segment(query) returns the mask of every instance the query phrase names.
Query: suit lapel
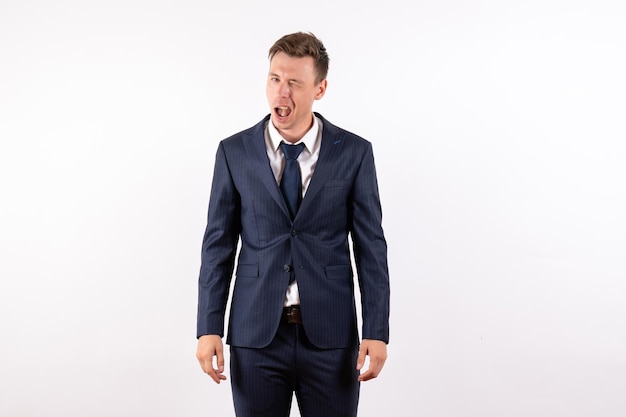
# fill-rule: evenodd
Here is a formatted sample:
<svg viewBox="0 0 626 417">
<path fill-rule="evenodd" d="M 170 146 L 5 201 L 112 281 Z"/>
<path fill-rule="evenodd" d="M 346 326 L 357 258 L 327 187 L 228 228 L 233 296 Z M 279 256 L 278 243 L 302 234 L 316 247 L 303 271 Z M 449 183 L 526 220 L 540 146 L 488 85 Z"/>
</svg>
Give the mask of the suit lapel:
<svg viewBox="0 0 626 417">
<path fill-rule="evenodd" d="M 289 212 L 281 192 L 279 188 L 269 163 L 265 142 L 265 126 L 269 119 L 269 114 L 259 123 L 253 127 L 243 142 L 250 161 L 254 166 L 254 171 L 257 175 L 268 191 L 269 195 L 273 198 L 286 216 L 290 218 Z"/>
<path fill-rule="evenodd" d="M 340 152 L 343 147 L 343 135 L 340 130 L 326 120 L 320 114 L 316 113 L 314 114 L 322 120 L 322 134 L 320 152 L 317 163 L 308 188 L 297 213 L 296 218 L 308 209 L 316 193 L 320 191 L 326 183 L 328 179 L 332 177 L 335 171 L 334 167 L 338 163 Z"/>
</svg>

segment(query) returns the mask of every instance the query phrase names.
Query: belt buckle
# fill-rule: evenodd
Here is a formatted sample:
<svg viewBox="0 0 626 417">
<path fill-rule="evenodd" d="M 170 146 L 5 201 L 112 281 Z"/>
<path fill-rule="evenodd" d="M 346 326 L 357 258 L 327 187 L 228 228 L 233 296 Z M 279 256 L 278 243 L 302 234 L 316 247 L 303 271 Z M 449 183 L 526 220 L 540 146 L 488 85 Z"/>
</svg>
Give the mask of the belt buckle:
<svg viewBox="0 0 626 417">
<path fill-rule="evenodd" d="M 288 324 L 301 324 L 302 322 L 299 307 L 295 306 L 291 306 L 286 308 L 286 312 L 285 314 L 287 321 Z"/>
</svg>

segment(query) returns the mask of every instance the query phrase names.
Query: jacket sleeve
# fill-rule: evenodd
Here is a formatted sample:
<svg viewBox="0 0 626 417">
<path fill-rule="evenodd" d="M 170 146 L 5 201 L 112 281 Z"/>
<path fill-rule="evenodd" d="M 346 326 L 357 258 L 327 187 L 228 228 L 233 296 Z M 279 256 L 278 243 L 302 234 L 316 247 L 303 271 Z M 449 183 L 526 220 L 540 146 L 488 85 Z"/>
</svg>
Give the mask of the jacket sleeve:
<svg viewBox="0 0 626 417">
<path fill-rule="evenodd" d="M 362 338 L 380 340 L 389 343 L 389 325 L 390 291 L 387 257 L 387 246 L 382 227 L 382 213 L 372 147 L 369 142 L 367 148 L 363 155 L 354 184 L 351 208 L 351 233 L 358 281 L 360 289 L 363 320 Z"/>
<path fill-rule="evenodd" d="M 209 334 L 224 336 L 224 330 L 225 312 L 228 299 L 238 241 L 241 228 L 240 214 L 241 206 L 239 194 L 234 185 L 223 144 L 220 143 L 216 155 L 207 219 L 207 223 L 202 244 L 201 257 L 201 263 L 198 286 L 197 337 Z"/>
</svg>

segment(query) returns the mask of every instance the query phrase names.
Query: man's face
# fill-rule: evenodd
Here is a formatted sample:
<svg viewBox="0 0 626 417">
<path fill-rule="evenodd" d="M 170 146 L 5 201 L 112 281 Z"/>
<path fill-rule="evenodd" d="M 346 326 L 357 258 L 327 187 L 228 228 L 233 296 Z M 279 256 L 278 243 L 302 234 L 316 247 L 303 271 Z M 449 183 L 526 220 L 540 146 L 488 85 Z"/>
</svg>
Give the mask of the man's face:
<svg viewBox="0 0 626 417">
<path fill-rule="evenodd" d="M 326 79 L 316 83 L 316 72 L 313 57 L 291 57 L 284 53 L 279 52 L 271 59 L 266 91 L 271 113 L 271 119 L 274 125 L 285 139 L 296 143 L 310 128 L 313 122 L 312 113 L 313 102 L 322 98 L 326 89 Z"/>
</svg>

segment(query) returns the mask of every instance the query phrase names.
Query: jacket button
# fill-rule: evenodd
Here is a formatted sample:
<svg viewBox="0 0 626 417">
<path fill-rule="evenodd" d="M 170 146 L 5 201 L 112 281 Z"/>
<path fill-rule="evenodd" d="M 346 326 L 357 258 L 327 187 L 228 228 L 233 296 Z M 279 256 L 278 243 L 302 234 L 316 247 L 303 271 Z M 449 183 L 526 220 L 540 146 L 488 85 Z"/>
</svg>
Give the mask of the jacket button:
<svg viewBox="0 0 626 417">
<path fill-rule="evenodd" d="M 283 268 L 285 272 L 291 272 L 292 270 L 292 266 L 287 264 L 285 264 Z"/>
<path fill-rule="evenodd" d="M 291 231 L 291 236 L 293 237 L 297 237 L 297 232 L 295 229 Z"/>
</svg>

